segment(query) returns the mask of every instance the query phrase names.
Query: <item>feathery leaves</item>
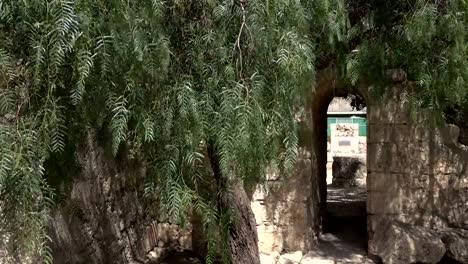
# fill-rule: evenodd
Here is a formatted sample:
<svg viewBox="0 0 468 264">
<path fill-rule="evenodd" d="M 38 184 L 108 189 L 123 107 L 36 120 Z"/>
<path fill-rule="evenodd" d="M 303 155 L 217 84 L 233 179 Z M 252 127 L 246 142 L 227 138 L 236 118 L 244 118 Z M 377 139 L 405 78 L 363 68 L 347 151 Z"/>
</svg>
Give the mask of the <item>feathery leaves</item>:
<svg viewBox="0 0 468 264">
<path fill-rule="evenodd" d="M 193 212 L 201 217 L 207 237 L 208 249 L 207 263 L 214 263 L 219 244 L 226 248 L 226 243 L 218 243 L 231 227 L 229 210 L 221 209 L 218 194 L 227 194 L 231 180 L 255 184 L 263 181 L 267 167 L 276 166 L 287 172 L 294 166 L 298 145 L 296 115 L 313 86 L 315 71 L 331 64 L 337 65 L 343 79 L 354 85 L 364 77 L 385 90 L 386 70 L 400 68 L 408 72 L 408 82 L 419 89 L 409 96 L 415 105 L 438 109 L 466 105 L 468 101 L 468 32 L 468 3 L 462 0 L 449 1 L 443 6 L 432 1 L 351 1 L 337 0 L 295 1 L 285 0 L 233 1 L 215 0 L 185 1 L 56 0 L 30 1 L 0 0 L 0 49 L 0 230 L 11 242 L 10 253 L 21 256 L 24 263 L 51 262 L 46 231 L 53 193 L 44 177 L 43 164 L 46 160 L 59 157 L 68 146 L 76 146 L 87 128 L 105 132 L 112 144 L 111 151 L 114 156 L 127 146 L 131 149 L 129 158 L 137 158 L 149 165 L 145 192 L 147 199 L 156 200 L 163 219 L 185 225 Z M 222 175 L 214 175 L 211 159 L 217 159 Z M 217 186 L 216 180 L 226 183 L 224 189 Z M 217 151 L 210 157 L 209 148 Z"/>
</svg>

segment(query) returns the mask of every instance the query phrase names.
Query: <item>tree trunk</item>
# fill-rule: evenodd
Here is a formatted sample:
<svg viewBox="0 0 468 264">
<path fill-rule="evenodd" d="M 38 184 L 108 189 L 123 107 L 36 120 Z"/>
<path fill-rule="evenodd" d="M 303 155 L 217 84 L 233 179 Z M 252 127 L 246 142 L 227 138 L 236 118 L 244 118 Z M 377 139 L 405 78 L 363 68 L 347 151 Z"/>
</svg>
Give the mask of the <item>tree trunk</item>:
<svg viewBox="0 0 468 264">
<path fill-rule="evenodd" d="M 229 202 L 225 206 L 233 209 L 233 218 L 234 216 L 232 227 L 229 234 L 229 242 L 232 264 L 260 264 L 258 245 L 258 241 L 255 218 L 250 206 L 250 201 L 245 191 L 241 182 L 236 183 L 231 185 L 231 190 L 232 194 L 227 201 Z"/>
<path fill-rule="evenodd" d="M 256 221 L 250 205 L 250 201 L 246 193 L 241 180 L 230 182 L 223 176 L 219 164 L 219 156 L 213 144 L 209 144 L 208 151 L 214 176 L 216 180 L 218 197 L 218 211 L 222 211 L 231 210 L 233 219 L 229 233 L 229 247 L 232 264 L 260 264 L 258 245 L 258 240 L 256 226 Z"/>
</svg>

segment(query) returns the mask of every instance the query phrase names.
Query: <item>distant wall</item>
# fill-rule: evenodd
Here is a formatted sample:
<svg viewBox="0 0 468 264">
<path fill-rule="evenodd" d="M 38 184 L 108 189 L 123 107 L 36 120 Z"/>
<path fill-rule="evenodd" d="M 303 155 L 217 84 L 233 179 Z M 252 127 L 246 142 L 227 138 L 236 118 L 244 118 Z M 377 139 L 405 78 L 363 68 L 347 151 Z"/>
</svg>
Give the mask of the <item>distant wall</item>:
<svg viewBox="0 0 468 264">
<path fill-rule="evenodd" d="M 349 123 L 358 125 L 358 135 L 362 137 L 366 137 L 367 135 L 367 122 L 366 118 L 362 117 L 342 117 L 332 116 L 328 115 L 327 120 L 327 135 L 331 137 L 331 126 L 334 124 L 340 124 L 345 123 L 349 124 Z"/>
</svg>

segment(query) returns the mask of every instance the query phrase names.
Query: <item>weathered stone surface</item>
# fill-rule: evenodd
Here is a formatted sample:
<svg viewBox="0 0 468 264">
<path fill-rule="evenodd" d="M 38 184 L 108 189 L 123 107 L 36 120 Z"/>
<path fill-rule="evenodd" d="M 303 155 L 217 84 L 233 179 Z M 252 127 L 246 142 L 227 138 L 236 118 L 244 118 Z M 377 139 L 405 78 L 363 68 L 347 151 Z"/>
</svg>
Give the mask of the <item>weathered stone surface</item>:
<svg viewBox="0 0 468 264">
<path fill-rule="evenodd" d="M 284 254 L 280 256 L 278 260 L 278 264 L 297 264 L 301 263 L 301 262 L 303 255 L 301 251 L 296 251 L 296 252 Z"/>
<path fill-rule="evenodd" d="M 144 261 L 149 252 L 158 246 L 161 252 L 155 252 L 149 256 L 154 257 L 166 249 L 191 249 L 190 235 L 191 229 L 182 230 L 176 226 L 164 223 L 160 223 L 146 211 L 143 194 L 145 169 L 139 162 L 121 161 L 117 162 L 114 158 L 106 156 L 104 150 L 100 148 L 90 134 L 78 151 L 78 161 L 82 168 L 81 173 L 71 184 L 69 195 L 58 207 L 54 213 L 50 228 L 51 246 L 53 250 L 54 264 L 69 263 L 105 264 L 110 263 L 140 263 Z"/>
<path fill-rule="evenodd" d="M 389 98 L 385 103 L 372 101 L 372 97 L 368 97 L 368 135 L 367 142 L 359 144 L 359 150 L 367 146 L 367 196 L 368 230 L 370 251 L 376 248 L 384 249 L 383 244 L 388 248 L 396 250 L 395 256 L 406 258 L 427 258 L 431 261 L 441 254 L 442 249 L 440 236 L 436 239 L 430 231 L 450 227 L 460 230 L 468 230 L 468 147 L 463 144 L 468 136 L 467 122 L 458 123 L 460 129 L 454 125 L 430 126 L 426 121 L 429 115 L 422 110 L 412 116 L 404 100 L 399 97 L 405 89 L 401 83 L 394 87 L 389 87 Z M 282 250 L 294 251 L 303 244 L 309 238 L 317 237 L 321 229 L 316 227 L 322 222 L 325 208 L 327 189 L 326 175 L 327 149 L 333 152 L 333 141 L 328 147 L 326 131 L 326 112 L 327 104 L 337 93 L 348 92 L 333 77 L 333 70 L 327 70 L 327 73 L 317 78 L 317 85 L 311 99 L 311 103 L 304 111 L 306 118 L 300 123 L 301 139 L 304 139 L 300 147 L 307 150 L 307 162 L 299 161 L 297 167 L 307 167 L 304 171 L 299 170 L 288 177 L 275 177 L 275 189 L 268 194 L 263 193 L 259 219 L 259 225 L 270 225 L 276 227 L 274 237 L 283 236 Z M 391 243 L 380 236 L 387 231 L 383 230 L 381 223 L 383 219 L 406 223 L 404 231 L 393 228 L 390 233 L 402 232 L 403 238 L 394 237 Z M 444 240 L 451 257 L 457 255 L 459 260 L 464 258 L 464 239 Z M 367 95 L 368 87 L 360 87 L 362 94 Z M 308 228 L 313 230 L 305 236 L 299 236 Z M 423 227 L 424 232 L 418 235 L 416 231 Z M 423 253 L 429 246 L 430 250 L 428 254 Z M 261 198 L 254 195 L 254 202 Z M 352 135 L 345 131 L 342 136 Z M 305 187 L 309 187 L 308 191 L 301 191 Z M 426 235 L 432 239 L 424 239 Z"/>
<path fill-rule="evenodd" d="M 260 263 L 263 264 L 276 264 L 277 261 L 277 257 L 273 255 L 266 254 L 260 253 Z"/>
<path fill-rule="evenodd" d="M 252 211 L 255 212 L 255 217 L 257 225 L 271 223 L 271 217 L 272 216 L 268 215 L 267 208 L 264 201 L 252 201 L 251 204 Z"/>
<path fill-rule="evenodd" d="M 310 182 L 311 167 L 310 169 L 311 160 L 299 159 L 296 165 L 295 177 L 290 178 L 278 177 L 282 180 L 266 181 L 266 188 L 258 187 L 252 195 L 251 204 L 256 219 L 258 238 L 258 244 L 260 252 L 266 253 L 288 251 L 306 250 L 313 238 L 311 234 L 312 224 L 308 215 L 308 203 L 310 200 L 310 190 L 312 186 Z"/>
<path fill-rule="evenodd" d="M 275 225 L 258 225 L 257 228 L 259 243 L 258 241 L 259 250 L 260 252 L 267 253 L 276 252 L 274 251 L 281 252 L 283 249 L 283 238 L 282 233 L 280 228 Z"/>
<path fill-rule="evenodd" d="M 369 190 L 367 204 L 369 216 L 369 234 L 370 238 L 369 247 L 373 248 L 375 243 L 379 243 L 378 239 L 373 238 L 373 234 L 379 232 L 381 219 L 393 219 L 413 225 L 425 226 L 430 229 L 451 227 L 459 230 L 468 228 L 468 189 L 466 185 L 468 178 L 468 148 L 460 143 L 460 129 L 453 125 L 446 125 L 439 127 L 432 127 L 423 121 L 428 116 L 422 111 L 412 118 L 406 115 L 408 111 L 401 102 L 391 103 L 386 106 L 380 105 L 369 107 L 368 148 L 368 168 L 369 172 L 367 180 Z M 387 110 L 392 116 L 383 112 L 383 108 Z"/>
<path fill-rule="evenodd" d="M 301 264 L 333 264 L 335 263 L 334 259 L 329 257 L 315 256 L 306 256 L 308 255 L 304 256 L 300 263 Z"/>
<path fill-rule="evenodd" d="M 445 230 L 441 232 L 442 241 L 445 245 L 447 251 L 446 254 L 453 259 L 462 263 L 468 263 L 468 231 L 464 230 Z"/>
<path fill-rule="evenodd" d="M 440 261 L 444 255 L 446 250 L 444 245 L 438 234 L 435 232 L 423 227 L 415 226 L 392 221 L 381 223 L 373 238 L 375 240 L 373 244 L 372 253 L 378 255 L 385 264 L 414 263 L 418 262 L 425 263 L 436 263 Z"/>
</svg>

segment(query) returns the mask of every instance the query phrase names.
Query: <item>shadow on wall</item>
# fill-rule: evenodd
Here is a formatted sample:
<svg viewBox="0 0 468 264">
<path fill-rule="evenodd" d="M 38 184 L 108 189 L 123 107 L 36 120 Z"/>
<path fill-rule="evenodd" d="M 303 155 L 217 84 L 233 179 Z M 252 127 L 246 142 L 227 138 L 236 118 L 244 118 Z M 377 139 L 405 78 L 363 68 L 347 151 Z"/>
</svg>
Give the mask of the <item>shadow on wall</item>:
<svg viewBox="0 0 468 264">
<path fill-rule="evenodd" d="M 372 110 L 369 117 L 368 162 L 368 173 L 367 184 L 369 193 L 367 205 L 370 241 L 369 248 L 372 253 L 376 253 L 376 245 L 382 242 L 382 238 L 374 238 L 375 232 L 384 228 L 382 223 L 393 221 L 409 225 L 402 229 L 408 236 L 417 226 L 429 228 L 425 230 L 468 229 L 468 147 L 459 143 L 460 129 L 453 125 L 445 125 L 441 127 L 433 127 L 429 126 L 422 113 L 412 119 L 409 114 L 402 105 L 393 102 Z M 441 238 L 440 232 L 436 235 L 432 235 L 432 240 Z"/>
<path fill-rule="evenodd" d="M 259 187 L 253 196 L 252 207 L 256 217 L 260 252 L 266 253 L 277 252 L 308 251 L 311 245 L 309 243 L 312 232 L 307 210 L 309 206 L 310 188 L 310 159 L 301 159 L 297 162 L 295 172 L 289 177 L 279 176 L 277 171 L 270 171 L 267 182 L 264 187 Z"/>
<path fill-rule="evenodd" d="M 157 248 L 191 248 L 190 230 L 183 230 L 176 226 L 165 223 L 158 223 L 145 207 L 143 194 L 145 169 L 140 163 L 118 162 L 113 158 L 106 156 L 104 150 L 99 146 L 91 132 L 81 147 L 77 158 L 82 168 L 82 174 L 72 182 L 70 194 L 54 213 L 50 228 L 51 246 L 53 250 L 54 263 L 127 263 L 144 261 L 147 253 Z"/>
<path fill-rule="evenodd" d="M 405 222 L 428 227 L 453 227 L 468 228 L 467 200 L 468 156 L 468 147 L 456 143 L 458 127 L 450 126 L 431 130 L 420 124 L 410 125 L 403 124 L 387 127 L 370 125 L 371 137 L 368 147 L 368 187 L 369 191 L 368 204 L 368 212 L 371 217 L 387 216 Z M 385 136 L 375 137 L 384 132 Z"/>
</svg>

